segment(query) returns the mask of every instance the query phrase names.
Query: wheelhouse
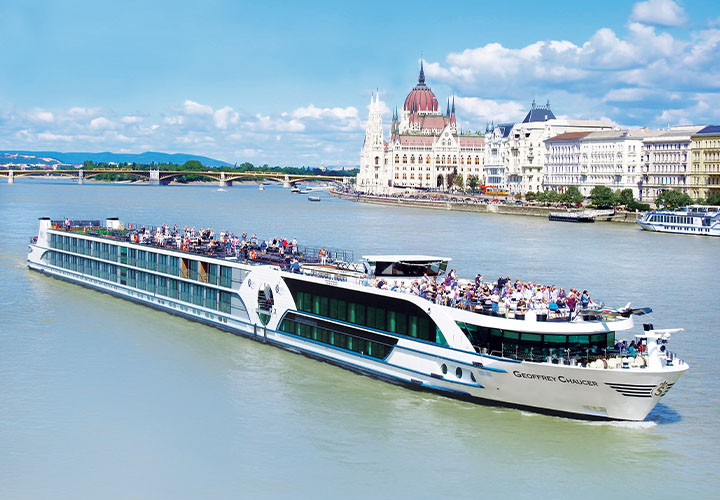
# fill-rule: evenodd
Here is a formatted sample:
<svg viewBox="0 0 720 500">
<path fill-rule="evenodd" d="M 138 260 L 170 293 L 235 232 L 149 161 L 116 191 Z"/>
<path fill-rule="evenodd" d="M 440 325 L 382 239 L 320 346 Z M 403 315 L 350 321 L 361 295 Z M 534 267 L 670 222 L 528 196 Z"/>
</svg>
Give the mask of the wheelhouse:
<svg viewBox="0 0 720 500">
<path fill-rule="evenodd" d="M 373 274 L 379 277 L 422 277 L 423 275 L 432 276 L 442 276 L 447 270 L 448 264 L 451 259 L 442 257 L 417 255 L 377 255 L 373 256 L 363 256 L 368 274 Z"/>
</svg>

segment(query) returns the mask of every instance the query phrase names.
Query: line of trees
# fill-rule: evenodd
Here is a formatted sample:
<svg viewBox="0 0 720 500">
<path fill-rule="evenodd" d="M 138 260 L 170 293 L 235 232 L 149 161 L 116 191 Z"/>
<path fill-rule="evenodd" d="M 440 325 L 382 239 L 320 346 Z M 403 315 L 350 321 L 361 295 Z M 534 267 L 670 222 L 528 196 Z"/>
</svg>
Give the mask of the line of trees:
<svg viewBox="0 0 720 500">
<path fill-rule="evenodd" d="M 329 171 L 314 167 L 270 167 L 266 164 L 256 166 L 249 162 L 245 162 L 239 165 L 213 168 L 204 165 L 196 160 L 189 160 L 183 164 L 163 163 L 140 164 L 134 163 L 127 163 L 111 164 L 103 162 L 96 163 L 92 161 L 85 161 L 82 169 L 87 171 L 98 170 L 117 170 L 117 172 L 100 174 L 93 176 L 95 179 L 112 182 L 139 180 L 137 175 L 122 172 L 125 170 L 150 170 L 173 171 L 204 172 L 210 170 L 216 172 L 244 173 L 253 172 L 274 172 L 295 175 L 327 175 L 353 177 L 357 175 L 358 169 L 347 170 Z M 205 176 L 190 173 L 176 178 L 175 182 L 183 183 L 208 180 Z"/>
<path fill-rule="evenodd" d="M 555 204 L 560 203 L 571 205 L 578 205 L 584 201 L 584 197 L 581 193 L 578 188 L 574 186 L 569 186 L 564 193 L 553 190 L 548 190 L 536 192 L 529 192 L 525 194 L 525 199 L 529 201 L 537 201 L 543 203 Z"/>
<path fill-rule="evenodd" d="M 590 205 L 596 208 L 609 208 L 622 206 L 629 210 L 650 211 L 649 204 L 638 202 L 634 197 L 632 189 L 613 190 L 606 186 L 595 186 L 590 193 Z M 712 194 L 706 199 L 693 200 L 689 195 L 678 190 L 666 190 L 659 194 L 654 203 L 659 207 L 674 209 L 692 204 L 720 205 L 720 193 Z M 577 187 L 571 186 L 563 194 L 553 190 L 546 190 L 542 192 L 529 192 L 524 195 L 526 200 L 552 204 L 561 203 L 576 205 L 583 202 L 584 198 Z"/>
</svg>

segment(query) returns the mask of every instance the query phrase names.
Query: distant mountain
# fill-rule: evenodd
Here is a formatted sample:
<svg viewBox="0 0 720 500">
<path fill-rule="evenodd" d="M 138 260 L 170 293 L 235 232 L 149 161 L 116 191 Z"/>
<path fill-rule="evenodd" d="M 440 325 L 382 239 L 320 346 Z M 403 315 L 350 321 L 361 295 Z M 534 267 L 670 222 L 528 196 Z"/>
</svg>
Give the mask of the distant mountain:
<svg viewBox="0 0 720 500">
<path fill-rule="evenodd" d="M 36 151 L 0 151 L 0 165 L 14 164 L 21 165 L 55 165 L 60 164 L 77 165 L 89 160 L 97 163 L 102 162 L 150 164 L 151 163 L 168 163 L 181 164 L 191 160 L 196 160 L 209 167 L 232 166 L 232 164 L 219 160 L 203 156 L 177 153 L 173 154 L 158 152 L 147 152 L 135 154 L 104 152 L 99 153 L 79 152 L 70 152 L 66 153 L 60 152 Z"/>
</svg>

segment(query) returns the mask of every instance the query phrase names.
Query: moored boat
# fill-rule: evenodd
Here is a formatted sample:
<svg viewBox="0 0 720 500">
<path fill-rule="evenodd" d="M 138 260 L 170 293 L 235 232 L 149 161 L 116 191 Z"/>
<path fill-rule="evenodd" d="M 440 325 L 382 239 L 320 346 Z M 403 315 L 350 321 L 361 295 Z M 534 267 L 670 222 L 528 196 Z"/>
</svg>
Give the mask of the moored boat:
<svg viewBox="0 0 720 500">
<path fill-rule="evenodd" d="M 43 217 L 26 261 L 30 269 L 316 358 L 387 381 L 463 399 L 581 418 L 643 420 L 689 366 L 668 350 L 668 339 L 675 330 L 656 330 L 650 325 L 634 337 L 638 352 L 616 349 L 616 333 L 633 329 L 633 317 L 651 312 L 646 308 L 550 308 L 546 311 L 490 305 L 478 298 L 448 302 L 414 292 L 415 285 L 454 280 L 468 291 L 478 282 L 462 280 L 447 272 L 450 258 L 418 255 L 376 255 L 356 263 L 351 252 L 323 247 L 319 249 L 291 242 L 272 240 L 267 246 L 253 238 L 242 245 L 229 233 L 174 231 L 168 226 L 155 227 L 121 224 L 119 220 L 55 221 Z"/>
<path fill-rule="evenodd" d="M 651 211 L 636 220 L 643 230 L 662 232 L 708 236 L 720 236 L 720 206 L 691 205 L 677 210 L 661 210 Z"/>
</svg>

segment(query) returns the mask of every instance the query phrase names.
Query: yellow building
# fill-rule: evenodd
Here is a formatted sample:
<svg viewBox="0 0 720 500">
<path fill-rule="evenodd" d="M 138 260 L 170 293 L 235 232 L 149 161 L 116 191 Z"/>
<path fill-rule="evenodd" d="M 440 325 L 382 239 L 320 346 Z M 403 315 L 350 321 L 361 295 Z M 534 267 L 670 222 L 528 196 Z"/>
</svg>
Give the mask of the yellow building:
<svg viewBox="0 0 720 500">
<path fill-rule="evenodd" d="M 691 136 L 692 165 L 688 181 L 690 189 L 690 195 L 694 198 L 706 198 L 711 194 L 720 192 L 720 126 L 707 126 Z"/>
</svg>

